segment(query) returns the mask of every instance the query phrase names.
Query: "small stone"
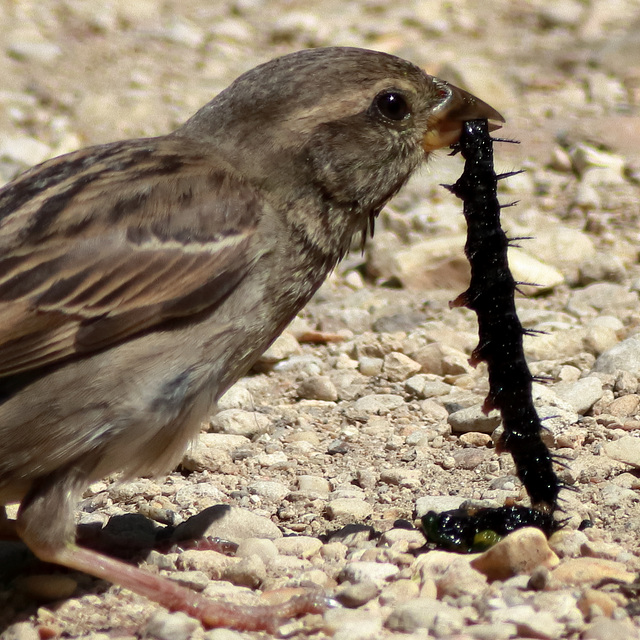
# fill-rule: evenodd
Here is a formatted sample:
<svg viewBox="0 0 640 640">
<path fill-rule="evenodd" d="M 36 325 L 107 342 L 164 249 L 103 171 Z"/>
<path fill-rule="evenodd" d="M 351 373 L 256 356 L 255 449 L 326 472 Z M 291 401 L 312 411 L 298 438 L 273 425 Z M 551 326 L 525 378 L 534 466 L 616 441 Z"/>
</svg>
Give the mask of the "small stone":
<svg viewBox="0 0 640 640">
<path fill-rule="evenodd" d="M 250 493 L 274 502 L 281 502 L 290 492 L 290 488 L 280 482 L 261 480 L 252 483 L 247 487 Z"/>
<path fill-rule="evenodd" d="M 464 630 L 475 640 L 508 640 L 515 637 L 517 634 L 517 628 L 515 624 L 503 622 L 491 624 L 492 623 L 473 625 L 468 627 Z"/>
<path fill-rule="evenodd" d="M 589 410 L 603 395 L 603 390 L 602 381 L 598 378 L 594 376 L 589 376 L 573 382 L 558 383 L 554 386 L 553 390 L 561 400 L 568 403 L 574 411 L 581 415 L 586 414 Z"/>
<path fill-rule="evenodd" d="M 174 535 L 176 539 L 195 539 L 205 536 L 216 537 L 235 542 L 248 538 L 259 538 L 276 539 L 282 537 L 282 532 L 271 520 L 250 510 L 234 506 L 220 504 L 206 509 L 193 516 L 177 527 Z"/>
<path fill-rule="evenodd" d="M 214 416 L 211 422 L 211 428 L 212 432 L 243 436 L 250 439 L 267 432 L 272 428 L 272 422 L 270 418 L 262 413 L 242 410 L 243 409 L 230 409 L 220 412 Z"/>
<path fill-rule="evenodd" d="M 541 294 L 552 290 L 558 286 L 564 283 L 565 279 L 563 274 L 556 268 L 537 259 L 527 253 L 521 249 L 515 248 L 509 248 L 508 257 L 509 266 L 516 281 L 522 283 L 532 283 L 530 284 L 519 284 L 518 288 L 525 296 L 532 296 Z"/>
<path fill-rule="evenodd" d="M 335 386 L 328 376 L 312 376 L 302 381 L 298 386 L 297 391 L 298 398 L 327 401 L 335 402 L 338 398 L 338 394 Z"/>
<path fill-rule="evenodd" d="M 293 334 L 285 330 L 260 357 L 259 362 L 266 365 L 272 365 L 291 356 L 301 354 L 301 348 L 297 340 Z"/>
<path fill-rule="evenodd" d="M 617 331 L 611 328 L 603 326 L 589 326 L 584 339 L 584 345 L 587 350 L 596 356 L 600 355 L 617 344 L 619 341 Z"/>
<path fill-rule="evenodd" d="M 244 556 L 239 561 L 228 564 L 223 572 L 222 578 L 230 582 L 235 585 L 247 587 L 253 589 L 260 587 L 266 578 L 266 569 L 263 561 L 258 555 Z"/>
<path fill-rule="evenodd" d="M 331 488 L 329 482 L 324 478 L 320 476 L 305 475 L 297 476 L 298 487 L 301 491 L 319 494 L 321 496 L 328 496 Z"/>
<path fill-rule="evenodd" d="M 328 503 L 325 512 L 328 519 L 333 520 L 347 520 L 361 521 L 368 517 L 373 513 L 373 509 L 371 505 L 365 501 L 357 498 L 338 498 Z"/>
<path fill-rule="evenodd" d="M 619 343 L 599 356 L 593 367 L 593 371 L 604 373 L 616 374 L 619 371 L 626 371 L 633 375 L 637 378 L 640 377 L 640 339 L 634 336 Z"/>
<path fill-rule="evenodd" d="M 382 617 L 380 611 L 343 608 L 333 608 L 326 611 L 324 615 L 324 627 L 323 631 L 327 634 L 334 640 L 378 640 L 382 635 Z"/>
<path fill-rule="evenodd" d="M 251 392 L 245 387 L 240 384 L 235 384 L 218 400 L 217 406 L 219 411 L 230 409 L 241 409 L 248 410 L 252 409 L 255 403 Z"/>
<path fill-rule="evenodd" d="M 299 558 L 308 559 L 315 555 L 319 552 L 323 545 L 322 541 L 317 538 L 306 536 L 288 536 L 278 539 L 275 543 L 276 547 L 281 554 L 299 557 Z"/>
<path fill-rule="evenodd" d="M 5 628 L 2 634 L 2 640 L 42 640 L 42 637 L 32 623 L 26 622 L 18 622 Z"/>
<path fill-rule="evenodd" d="M 420 371 L 422 367 L 419 363 L 400 352 L 391 352 L 384 357 L 383 372 L 386 378 L 393 382 L 400 382 L 405 380 Z"/>
<path fill-rule="evenodd" d="M 382 562 L 364 561 L 355 561 L 347 564 L 340 574 L 340 581 L 348 581 L 353 584 L 366 582 L 375 584 L 380 587 L 399 572 L 398 567 L 394 564 Z"/>
<path fill-rule="evenodd" d="M 607 413 L 616 417 L 620 417 L 625 418 L 637 415 L 640 404 L 640 396 L 633 394 L 626 394 L 628 395 L 621 396 L 615 399 L 607 408 Z"/>
<path fill-rule="evenodd" d="M 404 468 L 395 468 L 391 469 L 385 469 L 380 472 L 380 480 L 388 484 L 410 488 L 421 486 L 423 479 L 423 474 L 421 470 Z"/>
<path fill-rule="evenodd" d="M 606 283 L 595 283 L 572 292 L 567 308 L 579 310 L 586 307 L 590 307 L 598 311 L 606 311 L 611 312 L 612 309 L 633 309 L 638 307 L 638 293 L 623 285 L 604 282 Z"/>
<path fill-rule="evenodd" d="M 377 376 L 381 374 L 383 368 L 384 360 L 380 358 L 365 356 L 360 356 L 358 359 L 359 372 L 366 376 Z"/>
<path fill-rule="evenodd" d="M 396 409 L 404 404 L 404 400 L 402 396 L 391 394 L 372 394 L 359 398 L 354 405 L 354 409 L 357 413 L 366 414 L 371 414 L 384 415 Z"/>
<path fill-rule="evenodd" d="M 354 584 L 346 583 L 342 585 L 336 594 L 336 599 L 343 605 L 349 608 L 356 608 L 364 605 L 378 595 L 380 589 L 374 582 L 364 581 Z"/>
<path fill-rule="evenodd" d="M 472 432 L 463 433 L 459 439 L 461 443 L 468 447 L 488 447 L 492 442 L 492 437 L 488 434 L 482 433 L 474 431 L 470 431 Z"/>
<path fill-rule="evenodd" d="M 632 436 L 624 436 L 612 442 L 607 442 L 604 446 L 604 452 L 611 458 L 620 462 L 631 465 L 640 469 L 640 438 Z"/>
<path fill-rule="evenodd" d="M 517 530 L 502 539 L 498 543 L 476 558 L 470 563 L 474 568 L 484 574 L 490 580 L 504 580 L 516 575 L 529 574 L 537 567 L 544 566 L 550 569 L 558 565 L 559 559 L 549 546 L 543 531 L 533 527 L 526 527 Z"/>
<path fill-rule="evenodd" d="M 460 508 L 465 499 L 464 497 L 456 496 L 424 496 L 417 499 L 415 504 L 416 516 L 417 518 L 421 518 L 431 511 L 439 513 Z"/>
<path fill-rule="evenodd" d="M 33 138 L 26 136 L 22 136 L 10 137 L 6 135 L 0 135 L 0 158 L 5 157 L 13 160 L 25 165 L 31 165 L 40 163 L 52 156 L 52 150 L 45 144 Z"/>
<path fill-rule="evenodd" d="M 490 454 L 486 449 L 470 448 L 466 448 L 455 452 L 454 452 L 453 456 L 456 468 L 471 470 L 475 469 L 484 462 Z"/>
<path fill-rule="evenodd" d="M 566 560 L 553 570 L 551 574 L 551 580 L 559 585 L 584 585 L 598 582 L 604 579 L 611 579 L 631 583 L 635 577 L 634 573 L 627 570 L 624 564 L 614 561 L 597 558 L 584 558 L 580 557 Z"/>
<path fill-rule="evenodd" d="M 413 633 L 421 629 L 425 629 L 440 637 L 452 635 L 460 632 L 464 627 L 464 614 L 458 609 L 442 601 L 423 597 L 398 604 L 387 619 L 386 627 L 392 630 L 407 633 Z"/>
<path fill-rule="evenodd" d="M 607 617 L 610 618 L 618 605 L 609 595 L 601 591 L 594 589 L 585 589 L 579 599 L 577 605 L 580 610 L 588 620 L 593 606 L 597 606 L 602 613 Z"/>
<path fill-rule="evenodd" d="M 629 619 L 616 620 L 604 619 L 597 619 L 586 628 L 581 635 L 581 640 L 635 640 L 639 637 L 637 630 Z"/>
<path fill-rule="evenodd" d="M 581 556 L 581 551 L 582 545 L 586 544 L 588 539 L 585 533 L 581 531 L 569 529 L 560 529 L 552 534 L 548 541 L 551 549 L 557 554 L 559 558 L 569 558 Z"/>
<path fill-rule="evenodd" d="M 519 636 L 530 638 L 538 638 L 544 640 L 555 640 L 560 637 L 564 629 L 564 625 L 554 619 L 553 615 L 547 611 L 536 611 L 533 606 L 523 604 L 510 607 L 503 609 L 499 609 L 491 612 L 491 621 L 494 623 L 510 623 L 515 625 Z"/>
<path fill-rule="evenodd" d="M 420 590 L 419 586 L 415 581 L 406 579 L 400 579 L 392 582 L 384 587 L 380 595 L 380 604 L 383 606 L 394 606 L 399 603 L 408 601 L 418 597 Z"/>
<path fill-rule="evenodd" d="M 235 556 L 241 558 L 253 555 L 259 556 L 266 565 L 280 554 L 277 546 L 272 540 L 264 538 L 247 538 L 240 541 L 236 551 Z"/>
<path fill-rule="evenodd" d="M 448 418 L 448 421 L 454 433 L 464 433 L 473 431 L 482 433 L 491 434 L 497 427 L 501 421 L 500 413 L 496 410 L 492 410 L 487 416 L 483 411 L 480 405 L 470 407 L 461 409 L 450 414 Z"/>
<path fill-rule="evenodd" d="M 163 610 L 158 610 L 153 613 L 146 626 L 146 634 L 159 640 L 189 640 L 199 626 L 198 621 L 182 612 L 171 613 Z"/>
</svg>

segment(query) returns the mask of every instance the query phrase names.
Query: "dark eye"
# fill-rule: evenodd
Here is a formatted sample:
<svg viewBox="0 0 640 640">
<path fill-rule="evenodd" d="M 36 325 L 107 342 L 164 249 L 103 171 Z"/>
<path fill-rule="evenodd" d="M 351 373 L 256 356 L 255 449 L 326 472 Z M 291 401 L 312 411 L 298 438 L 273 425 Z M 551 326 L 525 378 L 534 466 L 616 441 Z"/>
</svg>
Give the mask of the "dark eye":
<svg viewBox="0 0 640 640">
<path fill-rule="evenodd" d="M 397 121 L 405 120 L 410 114 L 410 109 L 406 99 L 402 94 L 396 91 L 385 91 L 374 98 L 374 104 L 379 113 L 390 120 Z"/>
</svg>

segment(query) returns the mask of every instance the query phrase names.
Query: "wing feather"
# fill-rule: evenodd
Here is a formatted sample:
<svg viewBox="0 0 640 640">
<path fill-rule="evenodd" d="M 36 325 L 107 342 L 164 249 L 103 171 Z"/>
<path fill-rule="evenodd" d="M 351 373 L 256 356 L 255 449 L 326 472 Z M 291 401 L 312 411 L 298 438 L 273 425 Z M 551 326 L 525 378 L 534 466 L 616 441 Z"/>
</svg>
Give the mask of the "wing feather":
<svg viewBox="0 0 640 640">
<path fill-rule="evenodd" d="M 263 209 L 259 194 L 228 166 L 212 158 L 208 149 L 171 136 L 91 148 L 51 160 L 33 169 L 0 190 L 0 379 L 32 371 L 123 342 L 145 331 L 164 328 L 171 321 L 215 309 L 249 271 L 262 252 L 254 237 Z"/>
</svg>

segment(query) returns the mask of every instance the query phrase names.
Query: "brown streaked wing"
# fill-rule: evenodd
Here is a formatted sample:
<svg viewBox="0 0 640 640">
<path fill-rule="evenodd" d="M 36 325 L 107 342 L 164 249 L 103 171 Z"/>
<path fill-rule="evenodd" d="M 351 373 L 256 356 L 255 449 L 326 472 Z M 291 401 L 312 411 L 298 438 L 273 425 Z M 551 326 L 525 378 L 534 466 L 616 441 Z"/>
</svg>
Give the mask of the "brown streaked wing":
<svg viewBox="0 0 640 640">
<path fill-rule="evenodd" d="M 228 167 L 211 161 L 211 149 L 204 148 L 169 137 L 96 147 L 58 158 L 33 169 L 0 191 L 0 378 L 22 373 L 120 343 L 143 331 L 162 326 L 168 320 L 184 318 L 214 307 L 240 282 L 260 254 L 254 250 L 254 233 L 263 209 L 258 194 Z"/>
</svg>

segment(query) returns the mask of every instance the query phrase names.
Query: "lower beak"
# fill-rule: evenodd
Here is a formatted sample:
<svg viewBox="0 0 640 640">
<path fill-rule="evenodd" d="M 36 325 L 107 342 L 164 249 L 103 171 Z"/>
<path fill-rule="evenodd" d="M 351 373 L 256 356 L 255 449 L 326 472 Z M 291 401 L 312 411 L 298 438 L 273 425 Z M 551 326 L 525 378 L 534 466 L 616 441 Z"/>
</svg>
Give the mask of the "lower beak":
<svg viewBox="0 0 640 640">
<path fill-rule="evenodd" d="M 429 125 L 428 130 L 423 139 L 423 147 L 427 152 L 449 146 L 458 141 L 465 121 L 480 119 L 498 122 L 489 122 L 489 131 L 497 130 L 505 120 L 497 110 L 471 94 L 442 80 L 434 79 L 435 83 L 444 95 L 442 102 L 434 110 Z"/>
</svg>

